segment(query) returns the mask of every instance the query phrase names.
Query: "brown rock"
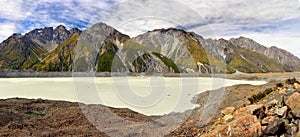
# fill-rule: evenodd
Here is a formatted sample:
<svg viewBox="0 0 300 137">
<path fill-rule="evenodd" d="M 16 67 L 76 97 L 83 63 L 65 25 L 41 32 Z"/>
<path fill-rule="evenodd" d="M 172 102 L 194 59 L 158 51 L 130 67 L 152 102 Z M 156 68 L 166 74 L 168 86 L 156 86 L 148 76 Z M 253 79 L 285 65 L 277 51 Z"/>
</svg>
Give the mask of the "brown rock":
<svg viewBox="0 0 300 137">
<path fill-rule="evenodd" d="M 233 119 L 233 115 L 225 115 L 223 118 L 223 120 L 227 122 L 232 120 Z"/>
<path fill-rule="evenodd" d="M 230 136 L 237 137 L 241 136 L 246 137 L 260 136 L 262 134 L 261 125 L 256 116 L 250 115 L 249 114 L 241 117 L 239 117 L 232 121 L 224 125 L 217 127 L 209 133 L 202 136 L 207 137 L 226 136 Z"/>
<path fill-rule="evenodd" d="M 256 136 L 260 136 L 262 133 L 262 128 L 260 122 L 257 122 L 253 124 L 249 129 L 249 131 L 252 136 L 252 137 Z"/>
<path fill-rule="evenodd" d="M 266 112 L 266 117 L 274 116 L 274 113 L 272 112 L 268 112 L 267 114 Z"/>
<path fill-rule="evenodd" d="M 300 84 L 296 83 L 294 83 L 294 87 L 297 89 L 300 89 Z"/>
<path fill-rule="evenodd" d="M 228 107 L 226 108 L 220 112 L 224 115 L 229 115 L 233 114 L 234 110 L 235 112 L 235 107 Z"/>
<path fill-rule="evenodd" d="M 282 95 L 286 93 L 286 89 L 284 88 L 283 88 L 279 90 L 279 94 L 283 94 Z"/>
<path fill-rule="evenodd" d="M 241 108 L 236 111 L 235 110 L 234 116 L 242 116 L 246 114 L 251 114 L 251 115 L 256 113 L 257 112 L 265 109 L 264 105 L 260 105 L 262 104 L 258 105 L 250 105 L 246 107 Z"/>
<path fill-rule="evenodd" d="M 287 125 L 287 134 L 290 135 L 295 135 L 299 129 L 300 128 L 296 125 L 292 123 L 292 124 Z"/>
<path fill-rule="evenodd" d="M 274 116 L 270 116 L 265 118 L 261 121 L 262 126 L 263 125 L 266 125 L 273 121 L 275 121 L 275 117 Z"/>
<path fill-rule="evenodd" d="M 275 99 L 269 102 L 265 105 L 267 110 L 273 107 L 277 104 L 278 104 L 278 101 Z"/>
<path fill-rule="evenodd" d="M 263 126 L 263 124 L 261 128 L 262 130 L 263 132 L 267 127 L 268 126 Z"/>
<path fill-rule="evenodd" d="M 296 92 L 290 96 L 287 100 L 286 103 L 289 108 L 291 108 L 292 113 L 297 117 L 300 117 L 300 94 Z"/>
<path fill-rule="evenodd" d="M 288 107 L 287 106 L 283 106 L 285 107 L 275 109 L 275 114 L 277 114 L 278 116 L 282 116 L 281 117 L 286 115 L 287 113 Z"/>
<path fill-rule="evenodd" d="M 284 122 L 278 119 L 268 124 L 267 128 L 264 130 L 264 134 L 267 135 L 272 136 L 276 135 L 280 135 L 285 132 L 285 126 Z"/>
</svg>

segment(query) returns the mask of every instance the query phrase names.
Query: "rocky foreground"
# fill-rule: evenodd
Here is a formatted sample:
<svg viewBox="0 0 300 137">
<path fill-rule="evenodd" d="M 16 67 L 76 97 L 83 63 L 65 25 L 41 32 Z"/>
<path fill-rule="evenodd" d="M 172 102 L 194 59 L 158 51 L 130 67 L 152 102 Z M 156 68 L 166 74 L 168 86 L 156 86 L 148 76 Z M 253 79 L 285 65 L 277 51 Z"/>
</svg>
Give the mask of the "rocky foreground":
<svg viewBox="0 0 300 137">
<path fill-rule="evenodd" d="M 300 129 L 300 96 L 299 92 L 300 86 L 299 82 L 295 79 L 289 79 L 284 83 L 277 83 L 275 87 L 266 89 L 262 92 L 255 94 L 248 98 L 251 103 L 239 108 L 233 107 L 228 107 L 221 111 L 223 116 L 222 116 L 212 125 L 210 130 L 205 134 L 201 136 L 205 137 L 228 136 L 240 136 L 249 137 L 258 136 L 267 137 L 272 136 L 289 137 L 300 137 L 299 127 Z"/>
<path fill-rule="evenodd" d="M 164 116 L 159 116 L 155 117 L 142 115 L 128 109 L 122 109 L 112 108 L 101 105 L 86 105 L 73 102 L 53 101 L 38 99 L 26 99 L 16 98 L 0 100 L 0 135 L 13 137 L 18 136 L 110 136 L 194 136 L 213 137 L 220 136 L 225 137 L 229 136 L 236 137 L 259 137 L 272 137 L 276 136 L 285 137 L 296 137 L 300 136 L 299 130 L 300 126 L 300 83 L 295 79 L 289 79 L 285 81 L 272 81 L 267 84 L 258 86 L 246 85 L 240 85 L 223 88 L 213 91 L 208 91 L 200 94 L 192 100 L 200 106 L 193 110 L 178 114 L 171 114 Z M 218 105 L 207 101 L 210 92 L 220 93 L 224 91 L 221 101 Z M 213 117 L 206 123 L 201 123 L 205 119 L 209 119 L 202 115 L 208 112 L 204 110 L 204 106 L 215 106 L 216 110 L 214 113 L 207 115 Z M 162 123 L 156 120 L 163 117 L 168 117 Z M 188 117 L 182 122 L 176 122 L 184 117 Z M 100 117 L 106 118 L 106 122 L 103 121 Z M 166 134 L 161 134 L 167 131 L 171 131 Z M 94 119 L 88 119 L 87 116 L 91 118 Z M 146 125 L 142 124 L 149 123 Z"/>
</svg>

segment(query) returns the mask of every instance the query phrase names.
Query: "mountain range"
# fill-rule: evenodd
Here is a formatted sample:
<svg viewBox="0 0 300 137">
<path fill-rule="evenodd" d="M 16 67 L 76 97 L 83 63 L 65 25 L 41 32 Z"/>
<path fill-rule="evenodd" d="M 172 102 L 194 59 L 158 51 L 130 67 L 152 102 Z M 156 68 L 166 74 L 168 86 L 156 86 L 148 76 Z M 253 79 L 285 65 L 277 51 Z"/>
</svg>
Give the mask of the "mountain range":
<svg viewBox="0 0 300 137">
<path fill-rule="evenodd" d="M 212 39 L 206 39 L 195 33 L 173 28 L 165 29 L 158 29 L 150 31 L 132 38 L 103 23 L 97 23 L 90 28 L 83 31 L 76 28 L 67 30 L 66 27 L 61 25 L 55 28 L 47 27 L 33 30 L 25 34 L 13 34 L 0 44 L 0 69 L 5 70 L 19 70 L 52 71 L 59 72 L 74 71 L 121 72 L 134 72 L 138 73 L 145 72 L 170 73 L 234 73 L 238 72 L 251 73 L 282 72 L 300 71 L 300 59 L 289 52 L 276 47 L 266 47 L 248 38 L 243 37 L 233 38 L 229 40 L 221 39 L 216 40 Z"/>
</svg>

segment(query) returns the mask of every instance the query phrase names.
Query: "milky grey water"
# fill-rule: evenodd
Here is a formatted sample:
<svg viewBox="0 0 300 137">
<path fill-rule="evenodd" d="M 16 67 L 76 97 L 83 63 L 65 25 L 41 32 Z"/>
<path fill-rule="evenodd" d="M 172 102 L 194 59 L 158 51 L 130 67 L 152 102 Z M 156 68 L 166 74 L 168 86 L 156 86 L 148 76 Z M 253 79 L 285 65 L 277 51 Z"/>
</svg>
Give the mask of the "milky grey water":
<svg viewBox="0 0 300 137">
<path fill-rule="evenodd" d="M 219 78 L 187 77 L 182 78 L 162 77 L 93 77 L 89 78 L 0 78 L 0 97 L 2 99 L 15 97 L 26 98 L 39 98 L 53 100 L 60 100 L 76 102 L 80 102 L 88 104 L 101 104 L 113 107 L 124 108 L 129 108 L 140 113 L 147 115 L 160 115 L 172 112 L 182 112 L 189 109 L 193 109 L 196 105 L 191 103 L 192 98 L 197 94 L 207 90 L 217 89 L 226 86 L 230 86 L 240 84 L 247 84 L 258 85 L 265 84 L 265 81 L 232 80 Z"/>
</svg>

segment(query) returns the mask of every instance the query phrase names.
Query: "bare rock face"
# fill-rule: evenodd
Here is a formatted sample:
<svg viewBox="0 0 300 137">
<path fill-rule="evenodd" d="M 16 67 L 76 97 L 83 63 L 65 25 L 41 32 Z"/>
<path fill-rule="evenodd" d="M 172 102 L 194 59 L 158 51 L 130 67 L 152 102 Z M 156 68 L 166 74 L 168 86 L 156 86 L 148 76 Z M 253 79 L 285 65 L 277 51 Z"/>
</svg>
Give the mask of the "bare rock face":
<svg viewBox="0 0 300 137">
<path fill-rule="evenodd" d="M 210 72 L 210 69 L 208 56 L 205 50 L 194 34 L 190 32 L 187 32 L 183 30 L 170 28 L 171 29 L 159 29 L 151 31 L 133 38 L 134 41 L 151 49 L 151 52 L 158 53 L 170 59 L 175 63 L 177 67 L 187 72 L 195 72 L 206 73 Z"/>
<path fill-rule="evenodd" d="M 77 33 L 78 34 L 82 33 L 80 32 L 82 31 L 77 28 L 73 28 L 69 30 L 70 34 L 72 35 Z"/>
<path fill-rule="evenodd" d="M 30 39 L 34 41 L 44 48 L 46 50 L 49 52 L 52 52 L 56 47 L 67 39 L 72 35 L 76 33 L 80 33 L 81 32 L 79 29 L 75 28 L 71 29 L 72 31 L 73 32 L 68 31 L 63 25 L 60 25 L 55 28 L 55 29 L 52 27 L 47 27 L 43 28 L 35 29 L 29 32 L 24 35 L 25 37 Z"/>
<path fill-rule="evenodd" d="M 256 42 L 251 39 L 243 37 L 238 37 L 240 38 L 234 38 L 229 40 L 235 45 L 237 45 L 248 49 L 254 51 L 258 52 L 278 61 L 279 63 L 283 64 L 284 69 L 287 71 L 299 71 L 300 69 L 300 59 L 289 52 L 285 50 L 278 48 L 274 46 L 268 48 Z"/>
<path fill-rule="evenodd" d="M 66 26 L 60 25 L 58 26 L 54 29 L 53 36 L 53 41 L 54 41 L 58 44 L 62 43 L 64 41 L 68 38 L 69 38 L 71 34 L 65 27 Z"/>
<path fill-rule="evenodd" d="M 287 105 L 291 110 L 294 115 L 300 118 L 300 94 L 296 92 L 290 96 L 286 102 Z"/>
<path fill-rule="evenodd" d="M 53 34 L 54 32 L 53 27 L 47 27 L 43 28 L 35 29 L 31 31 L 30 32 L 25 34 L 25 37 L 39 41 L 41 43 L 46 44 L 48 42 L 53 40 Z"/>
<path fill-rule="evenodd" d="M 281 72 L 285 71 L 285 70 L 282 64 L 275 59 L 268 56 L 262 53 L 247 47 L 244 43 L 239 43 L 239 41 L 220 39 L 216 40 L 210 39 L 205 39 L 199 35 L 195 34 L 200 42 L 203 46 L 207 53 L 211 54 L 210 60 L 215 62 L 215 65 L 219 67 L 217 71 L 232 73 L 239 71 L 240 72 L 250 73 L 261 72 Z M 258 43 L 248 43 L 251 47 L 255 47 L 259 44 Z M 226 64 L 226 68 L 219 68 L 222 63 L 222 62 Z M 268 50 L 266 47 L 262 46 L 262 51 Z"/>
<path fill-rule="evenodd" d="M 94 66 L 95 62 L 97 62 L 97 71 L 102 72 L 131 72 L 140 73 L 145 72 L 152 73 L 150 72 L 163 73 L 180 73 L 173 61 L 159 53 L 149 49 L 149 45 L 144 45 L 130 38 L 130 37 L 103 23 L 97 23 L 89 29 L 82 32 L 76 49 L 75 60 L 76 64 L 75 69 L 77 70 L 78 66 L 91 66 L 83 71 L 87 71 Z"/>
</svg>

